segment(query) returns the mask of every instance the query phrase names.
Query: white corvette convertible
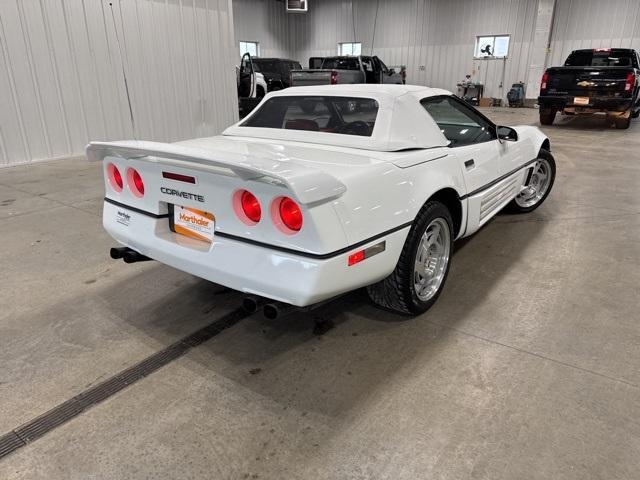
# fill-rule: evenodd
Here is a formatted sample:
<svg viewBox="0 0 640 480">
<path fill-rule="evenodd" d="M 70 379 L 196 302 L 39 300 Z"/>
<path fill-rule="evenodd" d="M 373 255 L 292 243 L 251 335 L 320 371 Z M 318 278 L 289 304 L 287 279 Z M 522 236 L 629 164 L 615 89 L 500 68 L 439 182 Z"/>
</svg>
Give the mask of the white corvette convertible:
<svg viewBox="0 0 640 480">
<path fill-rule="evenodd" d="M 471 235 L 504 207 L 523 213 L 532 211 L 544 201 L 553 186 L 556 169 L 548 138 L 533 126 L 500 127 L 447 91 L 413 85 L 359 85 L 300 87 L 270 93 L 251 114 L 219 135 L 169 144 L 142 141 L 92 142 L 87 148 L 88 159 L 103 162 L 106 189 L 103 223 L 108 233 L 123 246 L 112 250 L 112 256 L 129 262 L 152 259 L 247 294 L 301 307 L 310 306 L 357 288 L 366 287 L 374 303 L 409 315 L 424 312 L 434 303 L 443 288 L 448 273 L 454 240 Z"/>
</svg>

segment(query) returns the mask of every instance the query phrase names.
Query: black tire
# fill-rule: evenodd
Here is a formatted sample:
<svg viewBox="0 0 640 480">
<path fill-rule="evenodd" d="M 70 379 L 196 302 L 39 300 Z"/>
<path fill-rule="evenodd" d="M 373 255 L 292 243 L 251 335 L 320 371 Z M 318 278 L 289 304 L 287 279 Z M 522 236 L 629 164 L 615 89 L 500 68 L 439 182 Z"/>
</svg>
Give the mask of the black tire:
<svg viewBox="0 0 640 480">
<path fill-rule="evenodd" d="M 614 122 L 616 129 L 628 129 L 630 126 L 631 120 L 631 116 L 625 117 L 627 118 L 621 117 L 615 118 Z"/>
<path fill-rule="evenodd" d="M 505 208 L 505 211 L 512 213 L 528 213 L 536 209 L 544 202 L 551 191 L 555 181 L 556 173 L 556 164 L 554 158 L 551 153 L 544 149 L 541 149 L 538 155 L 538 158 L 546 160 L 550 166 L 551 174 L 550 182 L 543 196 L 534 204 L 528 207 L 524 207 L 518 204 L 514 198 Z"/>
<path fill-rule="evenodd" d="M 552 125 L 555 119 L 556 114 L 556 110 L 550 109 L 552 110 L 550 110 L 544 109 L 546 110 L 540 110 L 539 114 L 540 122 L 543 125 Z"/>
<path fill-rule="evenodd" d="M 453 249 L 454 228 L 452 218 L 446 206 L 436 201 L 429 201 L 422 207 L 413 224 L 406 240 L 398 262 L 393 272 L 383 280 L 367 287 L 367 291 L 372 301 L 382 307 L 402 314 L 415 315 L 423 313 L 433 305 L 441 293 L 446 282 L 451 262 L 451 253 Z M 423 301 L 417 296 L 413 282 L 414 268 L 417 252 L 422 236 L 429 225 L 436 219 L 443 219 L 449 227 L 449 258 L 444 271 L 444 276 L 435 294 L 428 301 Z"/>
<path fill-rule="evenodd" d="M 631 118 L 638 118 L 640 115 L 640 109 L 632 111 L 631 116 Z"/>
</svg>

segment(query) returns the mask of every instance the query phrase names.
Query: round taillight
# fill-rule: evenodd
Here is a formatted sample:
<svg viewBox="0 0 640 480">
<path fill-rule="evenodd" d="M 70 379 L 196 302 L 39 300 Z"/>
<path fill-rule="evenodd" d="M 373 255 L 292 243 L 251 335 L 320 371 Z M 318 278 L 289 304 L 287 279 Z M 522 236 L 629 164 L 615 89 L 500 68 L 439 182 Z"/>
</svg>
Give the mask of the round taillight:
<svg viewBox="0 0 640 480">
<path fill-rule="evenodd" d="M 298 204 L 290 198 L 285 197 L 280 201 L 279 210 L 280 217 L 284 225 L 291 230 L 298 231 L 302 228 L 303 219 L 302 212 Z"/>
<path fill-rule="evenodd" d="M 118 192 L 121 192 L 123 188 L 123 179 L 117 167 L 113 163 L 109 163 L 107 167 L 107 174 L 109 182 L 114 190 Z"/>
<path fill-rule="evenodd" d="M 131 191 L 135 196 L 140 197 L 144 196 L 144 183 L 139 173 L 133 168 L 129 168 L 127 172 L 127 178 L 129 187 Z"/>
<path fill-rule="evenodd" d="M 248 219 L 256 223 L 260 222 L 261 216 L 261 207 L 259 202 L 257 198 L 251 192 L 244 190 L 241 195 L 241 204 L 242 210 Z"/>
</svg>

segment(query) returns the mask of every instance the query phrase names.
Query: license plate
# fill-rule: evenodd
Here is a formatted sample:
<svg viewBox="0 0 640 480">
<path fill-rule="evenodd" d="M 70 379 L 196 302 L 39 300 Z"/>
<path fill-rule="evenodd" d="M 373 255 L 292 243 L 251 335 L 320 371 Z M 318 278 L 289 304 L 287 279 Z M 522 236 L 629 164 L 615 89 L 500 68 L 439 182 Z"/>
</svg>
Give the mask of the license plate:
<svg viewBox="0 0 640 480">
<path fill-rule="evenodd" d="M 588 105 L 590 101 L 589 97 L 574 97 L 574 104 L 579 105 Z"/>
<path fill-rule="evenodd" d="M 174 205 L 172 218 L 171 230 L 179 234 L 205 242 L 211 243 L 214 235 L 215 218 L 212 213 L 207 212 L 196 209 Z"/>
</svg>

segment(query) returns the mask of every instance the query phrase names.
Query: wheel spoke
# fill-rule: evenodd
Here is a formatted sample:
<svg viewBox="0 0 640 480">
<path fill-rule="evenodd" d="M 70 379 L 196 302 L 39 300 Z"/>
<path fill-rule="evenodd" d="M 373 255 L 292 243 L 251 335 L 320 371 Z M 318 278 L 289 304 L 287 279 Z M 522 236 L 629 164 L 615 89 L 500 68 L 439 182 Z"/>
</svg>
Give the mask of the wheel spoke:
<svg viewBox="0 0 640 480">
<path fill-rule="evenodd" d="M 534 168 L 533 175 L 535 175 L 539 172 L 542 165 L 542 162 L 539 161 L 535 163 Z"/>
<path fill-rule="evenodd" d="M 430 234 L 429 243 L 431 245 L 435 244 L 437 241 L 440 234 L 440 226 L 436 224 L 431 230 Z"/>
</svg>

